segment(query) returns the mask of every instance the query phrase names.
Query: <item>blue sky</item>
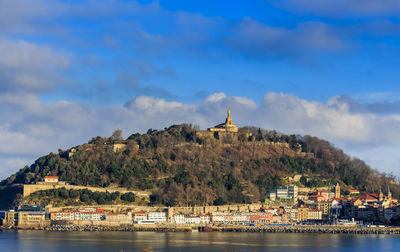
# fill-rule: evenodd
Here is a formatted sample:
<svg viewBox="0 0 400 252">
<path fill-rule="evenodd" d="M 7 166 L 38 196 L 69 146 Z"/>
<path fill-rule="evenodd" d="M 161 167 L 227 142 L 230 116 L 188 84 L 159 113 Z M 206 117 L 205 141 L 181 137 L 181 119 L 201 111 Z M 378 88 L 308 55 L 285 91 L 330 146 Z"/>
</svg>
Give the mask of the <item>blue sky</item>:
<svg viewBox="0 0 400 252">
<path fill-rule="evenodd" d="M 205 128 L 223 120 L 227 107 L 231 107 L 234 120 L 239 126 L 252 125 L 289 133 L 314 135 L 326 139 L 355 157 L 359 157 L 378 170 L 400 175 L 398 151 L 400 151 L 400 90 L 398 69 L 400 65 L 400 2 L 393 0 L 380 1 L 368 0 L 279 0 L 227 1 L 122 1 L 0 0 L 0 146 L 0 178 L 4 178 L 42 155 L 80 144 L 97 135 L 108 136 L 117 128 L 121 128 L 127 137 L 132 132 L 143 132 L 150 128 L 163 128 L 173 123 L 190 122 Z"/>
</svg>

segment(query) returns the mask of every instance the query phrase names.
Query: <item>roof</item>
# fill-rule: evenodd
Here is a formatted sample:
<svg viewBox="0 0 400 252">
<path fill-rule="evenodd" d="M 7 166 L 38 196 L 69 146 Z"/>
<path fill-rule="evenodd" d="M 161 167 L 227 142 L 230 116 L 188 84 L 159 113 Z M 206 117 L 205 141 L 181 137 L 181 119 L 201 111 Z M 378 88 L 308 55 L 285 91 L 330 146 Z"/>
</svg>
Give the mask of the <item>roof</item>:
<svg viewBox="0 0 400 252">
<path fill-rule="evenodd" d="M 135 212 L 132 214 L 137 215 L 146 215 L 146 212 Z"/>
<path fill-rule="evenodd" d="M 58 176 L 45 176 L 45 179 L 58 179 Z"/>
<path fill-rule="evenodd" d="M 378 195 L 374 194 L 363 194 L 365 195 L 361 195 L 353 199 L 358 200 L 356 199 L 365 200 L 378 200 Z"/>
</svg>

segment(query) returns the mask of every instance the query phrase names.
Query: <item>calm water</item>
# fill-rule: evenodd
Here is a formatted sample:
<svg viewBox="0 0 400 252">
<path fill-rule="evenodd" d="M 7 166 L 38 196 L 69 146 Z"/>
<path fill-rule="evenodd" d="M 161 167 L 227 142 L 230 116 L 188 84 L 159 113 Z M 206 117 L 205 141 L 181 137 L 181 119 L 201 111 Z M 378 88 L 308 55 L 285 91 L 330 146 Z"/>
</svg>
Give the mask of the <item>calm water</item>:
<svg viewBox="0 0 400 252">
<path fill-rule="evenodd" d="M 57 232 L 35 231 L 0 231 L 0 252 L 17 251 L 66 251 L 70 252 L 91 251 L 141 251 L 148 246 L 152 246 L 154 251 L 278 251 L 364 251 L 399 251 L 400 245 L 400 236 L 376 235 L 339 235 L 317 234 L 295 234 L 243 233 L 166 233 L 144 232 Z"/>
</svg>

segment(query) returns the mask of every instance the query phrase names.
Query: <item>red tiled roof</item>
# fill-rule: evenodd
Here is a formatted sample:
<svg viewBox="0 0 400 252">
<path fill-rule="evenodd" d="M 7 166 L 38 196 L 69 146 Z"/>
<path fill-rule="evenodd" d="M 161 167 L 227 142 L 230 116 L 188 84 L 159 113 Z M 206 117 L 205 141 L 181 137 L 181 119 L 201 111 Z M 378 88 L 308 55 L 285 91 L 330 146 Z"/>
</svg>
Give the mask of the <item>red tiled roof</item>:
<svg viewBox="0 0 400 252">
<path fill-rule="evenodd" d="M 359 196 L 353 199 L 358 200 L 356 199 L 365 200 L 378 200 L 378 196 L 375 194 L 366 194 Z"/>
<path fill-rule="evenodd" d="M 45 179 L 58 179 L 58 176 L 45 176 Z"/>
</svg>

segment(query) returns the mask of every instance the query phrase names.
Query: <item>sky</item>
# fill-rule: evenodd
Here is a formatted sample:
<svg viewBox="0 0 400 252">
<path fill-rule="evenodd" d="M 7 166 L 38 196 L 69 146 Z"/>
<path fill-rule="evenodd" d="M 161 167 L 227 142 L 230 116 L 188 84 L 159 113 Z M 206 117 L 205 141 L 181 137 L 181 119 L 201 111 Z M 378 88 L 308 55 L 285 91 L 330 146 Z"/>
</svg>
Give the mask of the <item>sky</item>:
<svg viewBox="0 0 400 252">
<path fill-rule="evenodd" d="M 191 123 L 204 129 L 224 121 L 227 109 L 231 108 L 233 120 L 239 126 L 255 126 L 290 134 L 311 135 L 326 139 L 353 157 L 361 158 L 374 169 L 400 177 L 400 85 L 399 81 L 400 53 L 400 2 L 396 0 L 218 0 L 101 1 L 29 0 L 0 0 L 0 180 L 5 178 L 44 155 L 81 144 L 96 136 L 110 136 L 115 129 L 122 129 L 125 137 L 137 132 L 144 133 L 150 128 L 159 129 L 180 123 Z"/>
</svg>

